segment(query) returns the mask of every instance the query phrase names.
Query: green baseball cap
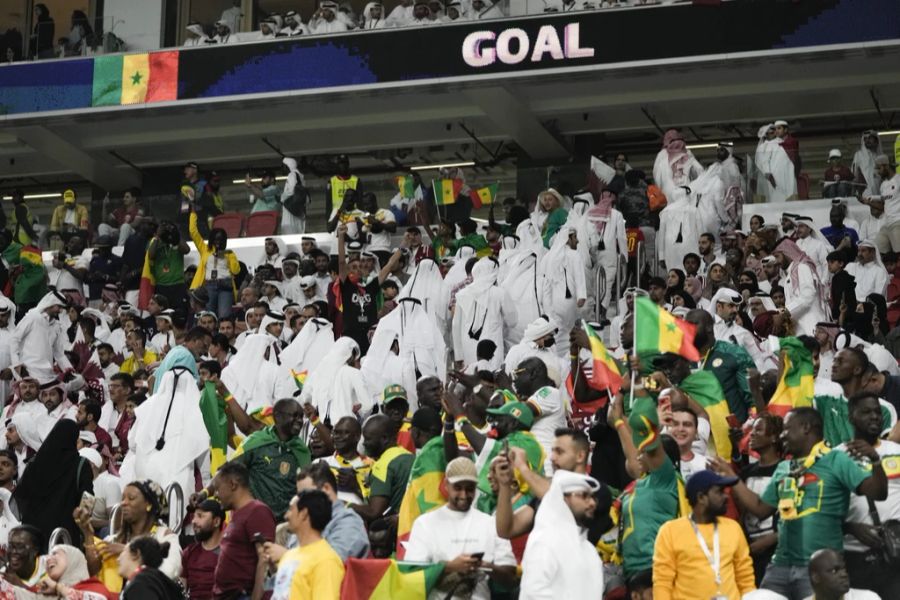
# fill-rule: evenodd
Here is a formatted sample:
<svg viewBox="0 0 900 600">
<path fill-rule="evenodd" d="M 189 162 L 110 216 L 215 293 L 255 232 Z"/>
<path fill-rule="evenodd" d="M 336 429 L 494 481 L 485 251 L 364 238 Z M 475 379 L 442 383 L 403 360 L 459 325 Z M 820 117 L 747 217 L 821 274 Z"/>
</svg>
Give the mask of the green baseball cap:
<svg viewBox="0 0 900 600">
<path fill-rule="evenodd" d="M 510 415 L 516 418 L 521 424 L 530 429 L 534 421 L 534 416 L 527 404 L 517 401 L 504 403 L 501 407 L 487 410 L 487 413 L 491 415 Z"/>
<path fill-rule="evenodd" d="M 383 392 L 382 400 L 382 404 L 388 404 L 394 400 L 398 399 L 402 399 L 408 402 L 408 398 L 407 393 L 404 387 L 398 384 L 393 384 L 386 387 Z"/>
<path fill-rule="evenodd" d="M 635 398 L 628 421 L 629 426 L 632 431 L 632 439 L 637 451 L 652 450 L 660 446 L 660 429 L 656 403 L 652 398 L 646 397 Z"/>
</svg>

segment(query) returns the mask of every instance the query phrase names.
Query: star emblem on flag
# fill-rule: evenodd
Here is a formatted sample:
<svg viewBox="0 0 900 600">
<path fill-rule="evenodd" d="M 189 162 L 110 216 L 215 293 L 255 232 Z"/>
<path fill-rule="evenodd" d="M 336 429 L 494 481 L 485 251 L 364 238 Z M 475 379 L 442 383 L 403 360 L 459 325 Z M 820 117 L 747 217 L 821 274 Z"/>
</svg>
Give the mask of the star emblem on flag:
<svg viewBox="0 0 900 600">
<path fill-rule="evenodd" d="M 139 85 L 142 78 L 142 76 L 140 72 L 135 72 L 135 73 L 131 78 L 133 86 L 134 85 Z"/>
<path fill-rule="evenodd" d="M 677 329 L 677 327 L 675 323 L 668 323 L 666 326 L 668 331 L 673 332 Z"/>
</svg>

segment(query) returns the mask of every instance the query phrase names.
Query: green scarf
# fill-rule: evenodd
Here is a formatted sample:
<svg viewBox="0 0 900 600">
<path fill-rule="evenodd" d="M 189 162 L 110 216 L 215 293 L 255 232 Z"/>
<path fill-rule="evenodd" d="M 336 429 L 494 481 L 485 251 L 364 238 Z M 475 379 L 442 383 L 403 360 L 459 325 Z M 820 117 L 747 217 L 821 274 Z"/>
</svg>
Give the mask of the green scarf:
<svg viewBox="0 0 900 600">
<path fill-rule="evenodd" d="M 211 471 L 213 475 L 226 460 L 228 436 L 227 425 L 227 417 L 225 411 L 225 400 L 218 396 L 214 382 L 207 381 L 202 390 L 199 404 L 205 426 L 210 436 L 211 460 Z"/>
<path fill-rule="evenodd" d="M 516 431 L 503 438 L 508 441 L 510 447 L 522 448 L 526 453 L 527 461 L 532 471 L 539 474 L 543 474 L 543 466 L 545 458 L 543 447 L 529 431 Z M 492 491 L 488 478 L 491 462 L 503 449 L 503 440 L 498 440 L 492 447 L 479 475 L 478 489 L 480 493 L 475 507 L 488 514 L 493 514 L 496 505 L 497 497 Z M 529 487 L 518 477 L 519 489 L 522 494 L 529 494 Z"/>
</svg>

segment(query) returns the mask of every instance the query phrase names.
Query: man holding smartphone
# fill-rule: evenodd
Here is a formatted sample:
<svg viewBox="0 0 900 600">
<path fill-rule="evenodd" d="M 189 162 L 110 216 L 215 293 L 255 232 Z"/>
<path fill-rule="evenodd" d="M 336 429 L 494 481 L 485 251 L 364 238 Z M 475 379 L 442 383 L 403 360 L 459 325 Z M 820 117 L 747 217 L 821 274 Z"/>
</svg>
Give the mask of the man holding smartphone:
<svg viewBox="0 0 900 600">
<path fill-rule="evenodd" d="M 476 466 L 468 457 L 458 457 L 448 463 L 445 472 L 448 491 L 448 503 L 442 507 L 418 517 L 414 522 L 406 550 L 405 560 L 416 562 L 442 562 L 446 565 L 438 586 L 442 597 L 452 592 L 448 597 L 458 599 L 488 600 L 491 596 L 488 584 L 488 577 L 501 586 L 512 586 L 516 580 L 516 561 L 509 541 L 498 537 L 493 517 L 472 507 L 478 478 Z"/>
</svg>

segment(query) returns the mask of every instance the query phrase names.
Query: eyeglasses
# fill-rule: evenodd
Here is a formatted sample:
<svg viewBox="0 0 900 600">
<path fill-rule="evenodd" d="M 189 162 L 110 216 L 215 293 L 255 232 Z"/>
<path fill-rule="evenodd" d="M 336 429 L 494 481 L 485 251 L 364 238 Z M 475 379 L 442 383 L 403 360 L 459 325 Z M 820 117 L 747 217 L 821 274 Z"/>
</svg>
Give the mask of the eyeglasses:
<svg viewBox="0 0 900 600">
<path fill-rule="evenodd" d="M 593 499 L 593 492 L 588 490 L 584 490 L 577 492 L 569 492 L 564 494 L 564 496 L 569 497 L 573 496 L 584 500 Z"/>
</svg>

